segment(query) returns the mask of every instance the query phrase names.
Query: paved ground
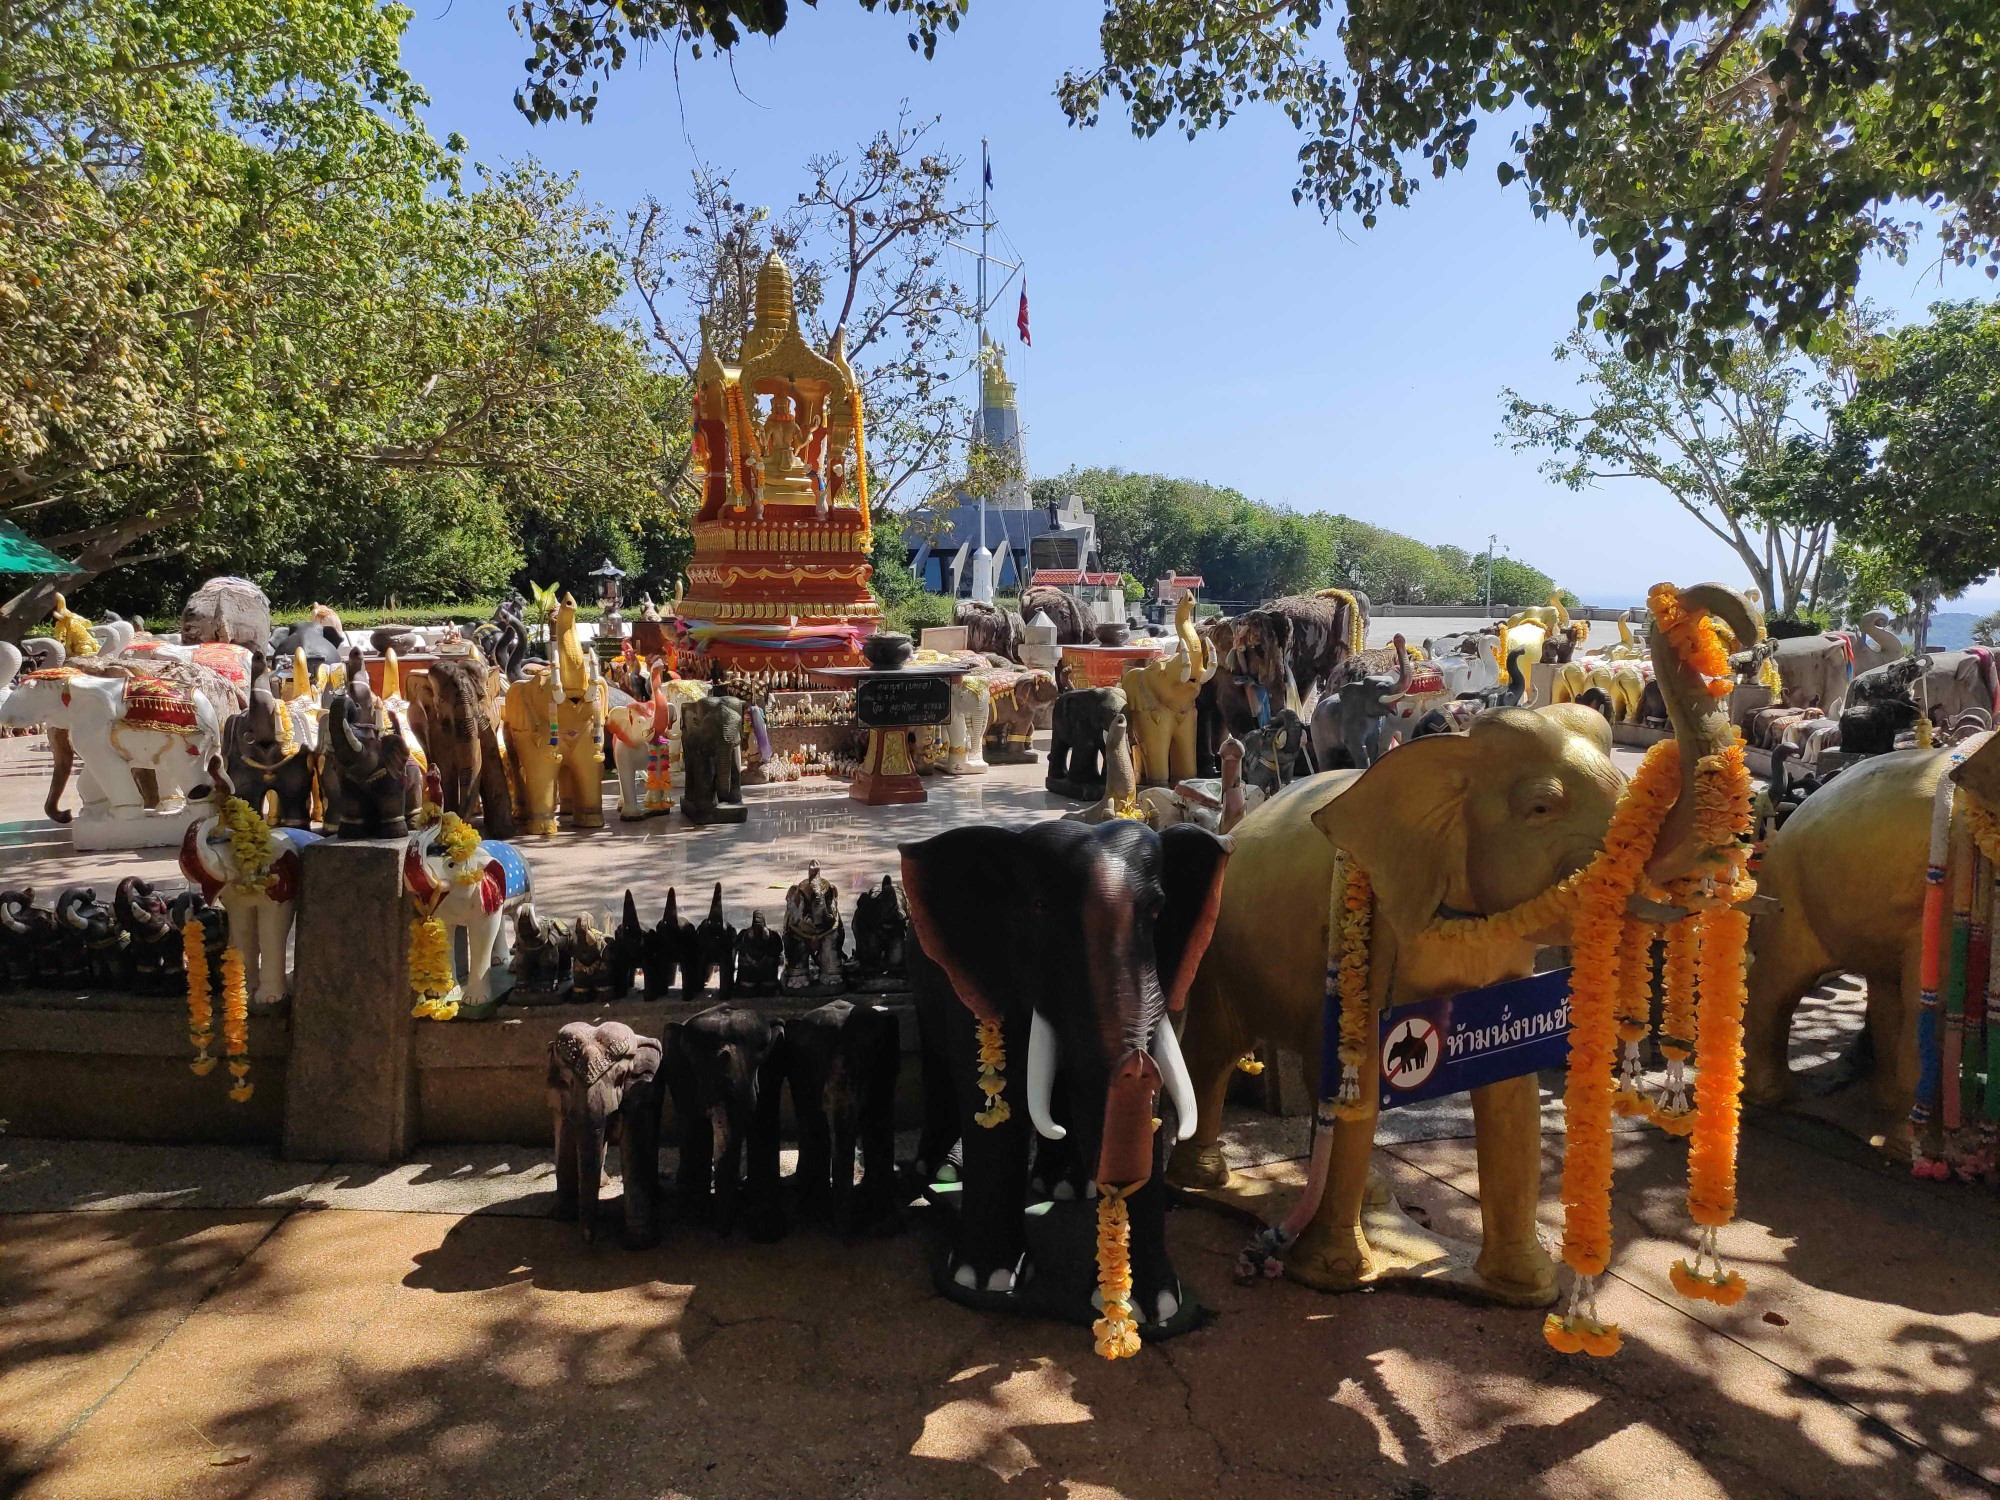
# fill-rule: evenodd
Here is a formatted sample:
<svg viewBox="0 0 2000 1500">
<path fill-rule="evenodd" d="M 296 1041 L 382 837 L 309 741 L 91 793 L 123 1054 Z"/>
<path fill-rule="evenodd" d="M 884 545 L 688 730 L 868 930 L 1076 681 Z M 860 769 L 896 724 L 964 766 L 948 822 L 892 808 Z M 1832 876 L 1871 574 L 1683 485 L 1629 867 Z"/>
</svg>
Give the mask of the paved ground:
<svg viewBox="0 0 2000 1500">
<path fill-rule="evenodd" d="M 900 1238 L 849 1244 L 811 1232 L 765 1247 L 676 1226 L 658 1251 L 631 1255 L 548 1220 L 553 1176 L 545 1155 L 496 1148 L 436 1152 L 398 1168 L 283 1164 L 260 1152 L 0 1140 L 0 1492 L 28 1497 L 649 1496 L 1373 1496 L 1878 1496 L 1991 1493 L 2000 1473 L 2000 1201 L 1988 1191 L 1918 1185 L 1812 1120 L 1753 1119 L 1743 1147 L 1742 1215 L 1722 1243 L 1753 1289 L 1736 1309 L 1687 1304 L 1666 1288 L 1666 1266 L 1687 1244 L 1684 1147 L 1647 1129 L 1628 1133 L 1619 1157 L 1618 1250 L 1603 1309 L 1626 1326 L 1627 1349 L 1609 1362 L 1558 1357 L 1540 1341 L 1537 1316 L 1388 1292 L 1331 1299 L 1288 1284 L 1238 1289 L 1228 1274 L 1244 1225 L 1198 1207 L 1175 1213 L 1170 1232 L 1180 1274 L 1217 1317 L 1207 1328 L 1113 1367 L 1095 1359 L 1083 1329 L 968 1312 L 930 1293 L 920 1211 Z M 655 825 L 528 845 L 547 902 L 607 906 L 629 880 L 646 900 L 722 879 L 732 908 L 777 900 L 808 853 L 850 888 L 893 864 L 892 842 L 976 817 L 1047 814 L 1035 767 L 944 785 L 924 809 L 859 810 L 826 785 L 753 792 L 753 821 L 736 835 Z M 1471 1125 L 1462 1104 L 1389 1115 L 1379 1162 L 1396 1192 L 1443 1232 L 1476 1232 Z M 47 761 L 30 740 L 0 740 L 0 882 L 62 883 L 171 869 L 166 855 L 70 857 L 60 833 L 35 818 Z M 1232 1123 L 1233 1160 L 1284 1187 L 1298 1182 L 1304 1122 L 1244 1114 Z M 1800 1056 L 1825 1058 L 1854 1027 L 1851 995 L 1807 1008 Z M 1554 1232 L 1559 1109 L 1549 1099 L 1546 1225 Z"/>
</svg>

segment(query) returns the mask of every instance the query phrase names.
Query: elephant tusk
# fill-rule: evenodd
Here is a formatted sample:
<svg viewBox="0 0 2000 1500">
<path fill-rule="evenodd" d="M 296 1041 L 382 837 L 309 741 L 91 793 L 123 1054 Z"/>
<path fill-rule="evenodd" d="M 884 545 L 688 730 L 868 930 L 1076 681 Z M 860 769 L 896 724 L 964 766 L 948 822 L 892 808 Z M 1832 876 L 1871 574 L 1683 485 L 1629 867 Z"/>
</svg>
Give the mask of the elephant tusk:
<svg viewBox="0 0 2000 1500">
<path fill-rule="evenodd" d="M 1197 1105 L 1194 1087 L 1169 1016 L 1163 1013 L 1155 1028 L 1150 1051 L 1162 1077 L 1164 1090 L 1173 1101 L 1177 1119 L 1176 1140 L 1185 1141 L 1194 1134 L 1197 1118 Z"/>
<path fill-rule="evenodd" d="M 1058 1044 L 1054 1029 L 1038 1010 L 1032 1016 L 1026 1071 L 1027 1103 L 1030 1117 L 1038 1133 L 1049 1140 L 1063 1140 L 1067 1130 L 1054 1122 L 1051 1113 L 1051 1103 L 1057 1062 Z"/>
</svg>

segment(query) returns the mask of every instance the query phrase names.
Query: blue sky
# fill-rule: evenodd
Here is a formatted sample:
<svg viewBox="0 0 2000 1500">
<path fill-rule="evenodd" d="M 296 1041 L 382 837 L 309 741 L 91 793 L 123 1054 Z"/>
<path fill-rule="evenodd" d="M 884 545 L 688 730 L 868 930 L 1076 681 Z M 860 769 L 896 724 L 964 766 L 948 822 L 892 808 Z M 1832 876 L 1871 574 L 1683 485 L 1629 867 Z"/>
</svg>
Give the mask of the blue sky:
<svg viewBox="0 0 2000 1500">
<path fill-rule="evenodd" d="M 494 0 L 418 0 L 405 63 L 431 94 L 434 133 L 462 132 L 479 161 L 537 155 L 619 216 L 648 192 L 679 200 L 698 157 L 730 171 L 746 200 L 783 204 L 799 189 L 806 155 L 854 145 L 893 120 L 900 99 L 918 116 L 941 115 L 944 148 L 967 159 L 974 187 L 980 136 L 991 138 L 996 216 L 1027 262 L 1035 348 L 1008 342 L 1034 472 L 1103 463 L 1208 479 L 1282 505 L 1341 511 L 1431 541 L 1480 550 L 1488 533 L 1589 600 L 1634 601 L 1655 578 L 1744 580 L 1733 556 L 1659 490 L 1626 480 L 1575 495 L 1542 479 L 1535 459 L 1496 444 L 1502 386 L 1559 399 L 1570 385 L 1548 356 L 1603 269 L 1566 225 L 1536 222 L 1520 189 L 1501 190 L 1492 170 L 1508 132 L 1486 121 L 1469 170 L 1426 185 L 1406 211 L 1388 210 L 1374 231 L 1330 226 L 1291 200 L 1296 139 L 1282 120 L 1253 110 L 1192 143 L 1173 135 L 1138 141 L 1114 114 L 1092 131 L 1068 127 L 1051 94 L 1060 73 L 1095 57 L 1098 8 L 1081 0 L 975 0 L 967 20 L 928 63 L 905 46 L 903 25 L 844 0 L 797 6 L 781 39 L 740 46 L 733 66 L 684 61 L 677 81 L 664 53 L 611 79 L 592 124 L 529 125 L 511 106 L 525 47 Z M 1862 294 L 1907 318 L 1941 296 L 1986 296 L 1983 276 L 1920 270 L 1929 247 L 1907 267 L 1884 261 L 1864 274 Z M 1974 591 L 1973 603 L 2000 603 L 1999 582 Z"/>
</svg>

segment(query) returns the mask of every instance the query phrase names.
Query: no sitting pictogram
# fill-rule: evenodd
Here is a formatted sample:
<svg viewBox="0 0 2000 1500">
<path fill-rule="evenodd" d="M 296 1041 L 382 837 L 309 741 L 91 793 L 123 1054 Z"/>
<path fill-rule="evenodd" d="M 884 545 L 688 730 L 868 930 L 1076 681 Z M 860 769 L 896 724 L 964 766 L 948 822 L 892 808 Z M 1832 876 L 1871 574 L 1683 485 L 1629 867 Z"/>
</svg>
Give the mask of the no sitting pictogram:
<svg viewBox="0 0 2000 1500">
<path fill-rule="evenodd" d="M 1400 1090 L 1416 1089 L 1429 1078 L 1437 1066 L 1442 1048 L 1438 1030 L 1428 1019 L 1413 1015 L 1395 1026 L 1383 1040 L 1381 1057 L 1382 1075 L 1391 1087 Z"/>
</svg>

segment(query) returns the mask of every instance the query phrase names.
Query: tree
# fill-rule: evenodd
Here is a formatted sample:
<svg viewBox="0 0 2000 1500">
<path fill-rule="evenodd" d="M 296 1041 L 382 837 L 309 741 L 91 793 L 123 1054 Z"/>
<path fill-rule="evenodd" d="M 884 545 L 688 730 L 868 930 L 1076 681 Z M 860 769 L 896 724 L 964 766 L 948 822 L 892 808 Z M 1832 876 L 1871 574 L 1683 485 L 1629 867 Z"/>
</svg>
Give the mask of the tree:
<svg viewBox="0 0 2000 1500">
<path fill-rule="evenodd" d="M 1057 100 L 1073 123 L 1092 126 L 1115 103 L 1142 137 L 1170 128 L 1192 137 L 1258 105 L 1281 112 L 1301 137 L 1295 198 L 1372 227 L 1385 205 L 1405 206 L 1423 179 L 1467 167 L 1480 117 L 1509 113 L 1521 121 L 1496 167 L 1502 185 L 1520 181 L 1536 217 L 1564 216 L 1616 269 L 1578 308 L 1636 360 L 1676 353 L 1699 367 L 1726 362 L 1734 328 L 1801 342 L 1851 300 L 1862 258 L 1875 250 L 1904 255 L 1920 232 L 1912 204 L 1937 211 L 1945 257 L 2000 270 L 2000 42 L 1988 0 L 1492 0 L 1440 9 L 1421 0 L 1358 0 L 1337 9 L 1319 0 L 1104 0 L 1099 59 L 1062 77 Z M 535 47 L 518 104 L 536 119 L 594 104 L 598 83 L 638 43 L 728 49 L 744 34 L 776 35 L 788 17 L 783 0 L 516 0 L 515 15 Z M 929 51 L 965 8 L 965 0 L 861 0 L 863 7 L 908 13 L 911 45 Z"/>
<path fill-rule="evenodd" d="M 947 491 L 972 437 L 972 411 L 949 390 L 969 355 L 964 335 L 973 313 L 968 295 L 947 272 L 946 239 L 976 224 L 975 211 L 959 192 L 960 160 L 926 149 L 937 120 L 914 121 L 902 110 L 894 123 L 851 154 L 825 153 L 806 162 L 809 185 L 782 214 L 737 199 L 730 175 L 707 165 L 696 168 L 689 207 L 678 214 L 650 196 L 631 216 L 624 256 L 630 283 L 646 311 L 648 331 L 675 369 L 692 377 L 704 339 L 723 352 L 738 349 L 751 320 L 757 271 L 772 250 L 784 256 L 792 272 L 802 324 L 812 342 L 827 348 L 838 331 L 864 394 L 871 505 L 883 517 Z"/>
<path fill-rule="evenodd" d="M 1788 451 L 1787 437 L 1812 438 L 1796 412 L 1837 400 L 1831 368 L 1818 372 L 1755 348 L 1735 352 L 1712 379 L 1692 377 L 1678 360 L 1654 364 L 1634 361 L 1599 339 L 1576 332 L 1554 351 L 1558 363 L 1581 362 L 1585 409 L 1528 400 L 1510 387 L 1503 390 L 1503 438 L 1515 451 L 1546 450 L 1545 476 L 1576 491 L 1610 479 L 1645 479 L 1661 487 L 1709 532 L 1736 552 L 1769 607 L 1788 617 L 1809 606 L 1833 533 L 1832 524 L 1777 507 L 1768 485 L 1745 484 L 1746 476 L 1770 473 Z"/>
</svg>

